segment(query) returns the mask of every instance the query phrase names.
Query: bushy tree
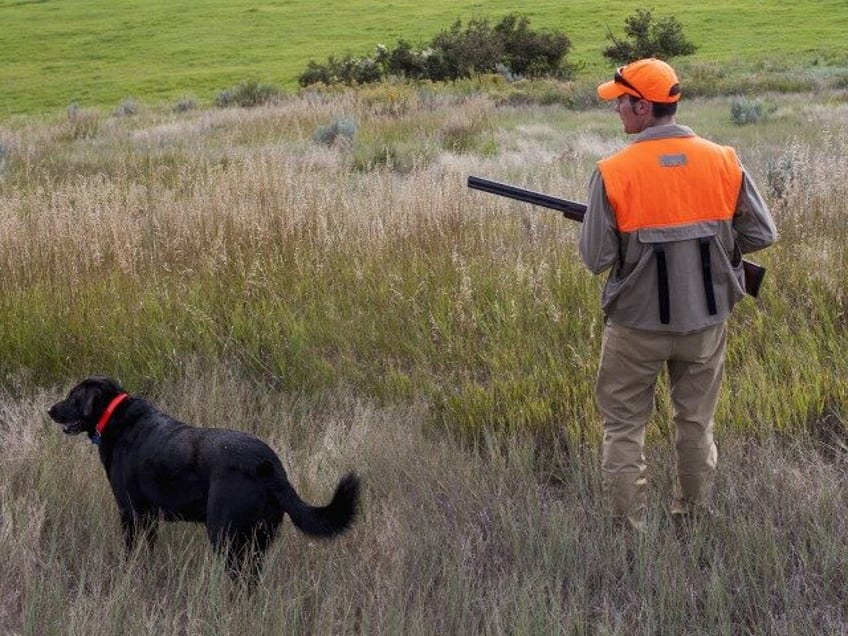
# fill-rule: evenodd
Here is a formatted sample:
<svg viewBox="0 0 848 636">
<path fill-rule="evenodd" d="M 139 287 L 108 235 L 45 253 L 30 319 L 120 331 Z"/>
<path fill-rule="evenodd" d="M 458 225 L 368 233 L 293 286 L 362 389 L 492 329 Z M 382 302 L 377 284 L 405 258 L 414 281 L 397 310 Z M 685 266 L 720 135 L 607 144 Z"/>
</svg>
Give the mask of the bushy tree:
<svg viewBox="0 0 848 636">
<path fill-rule="evenodd" d="M 609 31 L 607 39 L 612 40 L 612 44 L 603 50 L 603 56 L 615 63 L 621 65 L 643 58 L 654 57 L 666 60 L 676 57 L 690 55 L 696 51 L 697 47 L 685 37 L 681 23 L 673 16 L 657 20 L 649 9 L 638 9 L 636 13 L 626 18 L 624 31 L 628 39 L 619 40 Z"/>
<path fill-rule="evenodd" d="M 502 44 L 503 50 L 502 63 L 512 74 L 520 76 L 557 76 L 563 72 L 562 65 L 563 59 L 571 47 L 571 42 L 565 34 L 560 32 L 534 32 L 529 28 L 529 18 L 512 13 L 504 17 L 494 30 Z"/>
<path fill-rule="evenodd" d="M 426 59 L 422 52 L 414 48 L 410 43 L 402 39 L 398 41 L 397 46 L 388 53 L 386 57 L 386 63 L 384 69 L 386 74 L 413 79 L 422 79 L 427 77 L 427 66 Z"/>
<path fill-rule="evenodd" d="M 451 27 L 435 36 L 430 45 L 433 50 L 439 52 L 431 67 L 430 80 L 441 81 L 468 77 L 481 73 L 494 72 L 497 62 L 502 58 L 502 43 L 495 38 L 491 27 L 486 19 L 478 18 L 471 20 L 463 31 L 461 20 L 456 20 Z"/>
</svg>

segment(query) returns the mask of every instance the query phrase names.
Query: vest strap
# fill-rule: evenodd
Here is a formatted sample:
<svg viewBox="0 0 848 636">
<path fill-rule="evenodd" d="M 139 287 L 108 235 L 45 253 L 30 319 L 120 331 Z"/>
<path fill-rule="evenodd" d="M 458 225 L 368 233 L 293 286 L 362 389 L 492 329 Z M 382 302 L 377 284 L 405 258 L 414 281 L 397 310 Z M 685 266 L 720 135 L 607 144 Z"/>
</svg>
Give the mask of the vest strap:
<svg viewBox="0 0 848 636">
<path fill-rule="evenodd" d="M 652 247 L 656 260 L 658 297 L 660 320 L 662 324 L 669 324 L 670 320 L 669 285 L 668 282 L 668 275 L 665 251 L 663 244 L 659 243 L 654 243 Z"/>
<path fill-rule="evenodd" d="M 699 239 L 703 281 L 708 311 L 709 315 L 716 315 L 717 311 L 711 268 L 710 246 L 711 242 L 711 237 L 703 237 Z"/>
</svg>

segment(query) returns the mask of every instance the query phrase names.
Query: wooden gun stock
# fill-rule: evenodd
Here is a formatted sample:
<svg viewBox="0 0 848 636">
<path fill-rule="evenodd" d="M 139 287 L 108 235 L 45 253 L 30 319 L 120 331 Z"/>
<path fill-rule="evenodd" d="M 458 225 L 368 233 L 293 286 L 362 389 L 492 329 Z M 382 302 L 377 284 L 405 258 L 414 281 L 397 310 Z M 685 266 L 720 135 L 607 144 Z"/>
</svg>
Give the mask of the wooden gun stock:
<svg viewBox="0 0 848 636">
<path fill-rule="evenodd" d="M 560 211 L 564 217 L 582 223 L 586 210 L 586 205 L 534 191 L 490 180 L 472 175 L 468 177 L 467 182 L 468 187 L 474 189 Z M 766 268 L 747 260 L 742 260 L 746 293 L 756 298 L 759 293 L 762 282 L 766 272 Z"/>
</svg>

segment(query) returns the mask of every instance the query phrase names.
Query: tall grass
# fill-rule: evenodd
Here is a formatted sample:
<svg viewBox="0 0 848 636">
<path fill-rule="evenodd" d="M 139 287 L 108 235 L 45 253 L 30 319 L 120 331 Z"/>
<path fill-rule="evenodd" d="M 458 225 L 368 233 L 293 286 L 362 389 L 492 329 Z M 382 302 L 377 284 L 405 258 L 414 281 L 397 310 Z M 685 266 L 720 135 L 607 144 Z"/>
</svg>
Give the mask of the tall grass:
<svg viewBox="0 0 848 636">
<path fill-rule="evenodd" d="M 132 117 L 88 111 L 44 118 L 18 119 L 0 128 L 5 160 L 0 178 L 0 629 L 17 633 L 523 633 L 843 633 L 846 628 L 842 573 L 846 567 L 844 417 L 848 403 L 845 321 L 848 137 L 845 94 L 835 92 L 778 98 L 766 121 L 740 128 L 731 118 L 731 98 L 684 102 L 679 119 L 706 136 L 735 145 L 772 207 L 782 236 L 778 245 L 754 257 L 770 270 L 760 300 L 744 302 L 732 318 L 726 382 L 718 412 L 723 455 L 715 521 L 678 543 L 665 517 L 672 461 L 667 395 L 661 391 L 651 431 L 653 533 L 633 544 L 605 524 L 596 459 L 600 426 L 591 394 L 602 326 L 598 300 L 602 281 L 586 274 L 575 249 L 579 226 L 548 212 L 466 189 L 465 176 L 479 174 L 580 200 L 594 161 L 626 143 L 615 115 L 608 110 L 497 104 L 486 97 L 383 87 L 360 93 L 310 93 L 257 109 L 162 111 L 143 107 Z M 93 372 L 109 373 L 185 421 L 251 430 L 269 439 L 307 500 L 327 498 L 339 473 L 355 467 L 367 483 L 363 516 L 352 534 L 334 543 L 314 543 L 287 529 L 274 548 L 258 596 L 248 599 L 229 587 L 199 528 L 171 526 L 154 551 L 123 556 L 111 495 L 90 446 L 64 438 L 45 418 L 45 407 L 73 382 Z M 344 143 L 316 142 L 316 131 L 341 120 L 355 123 Z"/>
<path fill-rule="evenodd" d="M 666 505 L 672 470 L 670 440 L 652 445 L 651 532 L 639 541 L 628 538 L 607 522 L 601 502 L 597 452 L 588 446 L 568 454 L 560 447 L 542 456 L 527 435 L 488 437 L 472 448 L 429 433 L 423 404 L 381 408 L 341 391 L 306 400 L 270 393 L 225 371 L 197 365 L 158 393 L 161 406 L 195 422 L 231 424 L 261 434 L 280 452 L 295 484 L 310 501 L 326 500 L 339 473 L 355 465 L 366 483 L 363 512 L 350 534 L 328 543 L 311 541 L 287 525 L 269 555 L 257 593 L 249 597 L 231 585 L 198 526 L 166 524 L 152 553 L 144 546 L 124 557 L 117 515 L 94 449 L 81 438 L 67 438 L 42 415 L 56 393 L 47 390 L 22 399 L 4 395 L 0 451 L 4 467 L 0 524 L 0 629 L 14 633 L 399 634 L 573 634 L 740 633 L 763 634 L 845 633 L 844 586 L 848 555 L 846 540 L 846 463 L 827 461 L 809 442 L 789 439 L 752 444 L 734 437 L 722 446 L 722 467 L 714 502 L 719 516 L 682 537 L 673 532 Z"/>
<path fill-rule="evenodd" d="M 135 385 L 168 379 L 192 356 L 232 365 L 283 390 L 317 392 L 341 385 L 386 402 L 421 398 L 434 404 L 434 417 L 460 430 L 570 428 L 593 418 L 592 387 L 601 324 L 597 299 L 601 281 L 586 275 L 575 250 L 579 227 L 549 212 L 466 190 L 465 175 L 475 172 L 580 199 L 594 160 L 624 143 L 614 115 L 601 111 L 572 112 L 550 107 L 504 107 L 480 97 L 408 99 L 403 112 L 376 106 L 374 94 L 293 98 L 278 107 L 236 112 L 151 113 L 136 119 L 102 116 L 99 135 L 66 137 L 68 119 L 40 120 L 3 132 L 8 154 L 0 219 L 0 368 L 7 376 L 25 368 L 42 385 L 104 369 Z M 807 103 L 807 97 L 794 97 L 760 126 L 736 127 L 727 100 L 688 103 L 686 117 L 707 122 L 703 133 L 734 144 L 770 200 L 784 238 L 776 248 L 757 256 L 770 270 L 762 300 L 743 304 L 734 318 L 727 391 L 718 411 L 725 426 L 749 433 L 796 428 L 846 400 L 843 321 L 846 223 L 839 212 L 846 197 L 844 104 Z M 357 123 L 355 137 L 341 146 L 313 142 L 315 131 L 342 114 Z M 406 147 L 408 162 L 358 165 L 363 144 L 389 154 Z M 781 387 L 779 401 L 764 387 Z M 462 154 L 455 151 L 456 139 L 465 137 Z"/>
</svg>

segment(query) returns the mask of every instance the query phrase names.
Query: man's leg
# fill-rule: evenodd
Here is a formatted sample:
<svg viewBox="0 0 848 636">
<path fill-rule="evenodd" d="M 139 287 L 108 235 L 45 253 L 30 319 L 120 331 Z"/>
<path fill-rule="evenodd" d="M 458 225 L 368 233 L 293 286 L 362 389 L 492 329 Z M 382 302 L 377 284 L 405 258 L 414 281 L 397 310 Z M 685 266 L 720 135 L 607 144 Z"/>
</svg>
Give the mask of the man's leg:
<svg viewBox="0 0 848 636">
<path fill-rule="evenodd" d="M 676 440 L 678 487 L 672 505 L 672 515 L 689 516 L 707 508 L 713 484 L 718 452 L 713 438 L 714 414 L 719 396 L 724 364 L 726 340 L 726 323 L 696 333 L 677 337 L 673 356 L 668 365 L 671 396 L 674 408 L 674 420 L 676 427 Z"/>
<path fill-rule="evenodd" d="M 604 331 L 596 390 L 597 403 L 604 422 L 604 433 L 602 465 L 605 492 L 611 503 L 613 516 L 618 519 L 627 521 L 631 527 L 640 530 L 644 528 L 647 504 L 644 447 L 646 425 L 652 411 L 656 381 L 665 361 L 669 342 L 668 337 L 627 328 L 608 323 Z"/>
</svg>

